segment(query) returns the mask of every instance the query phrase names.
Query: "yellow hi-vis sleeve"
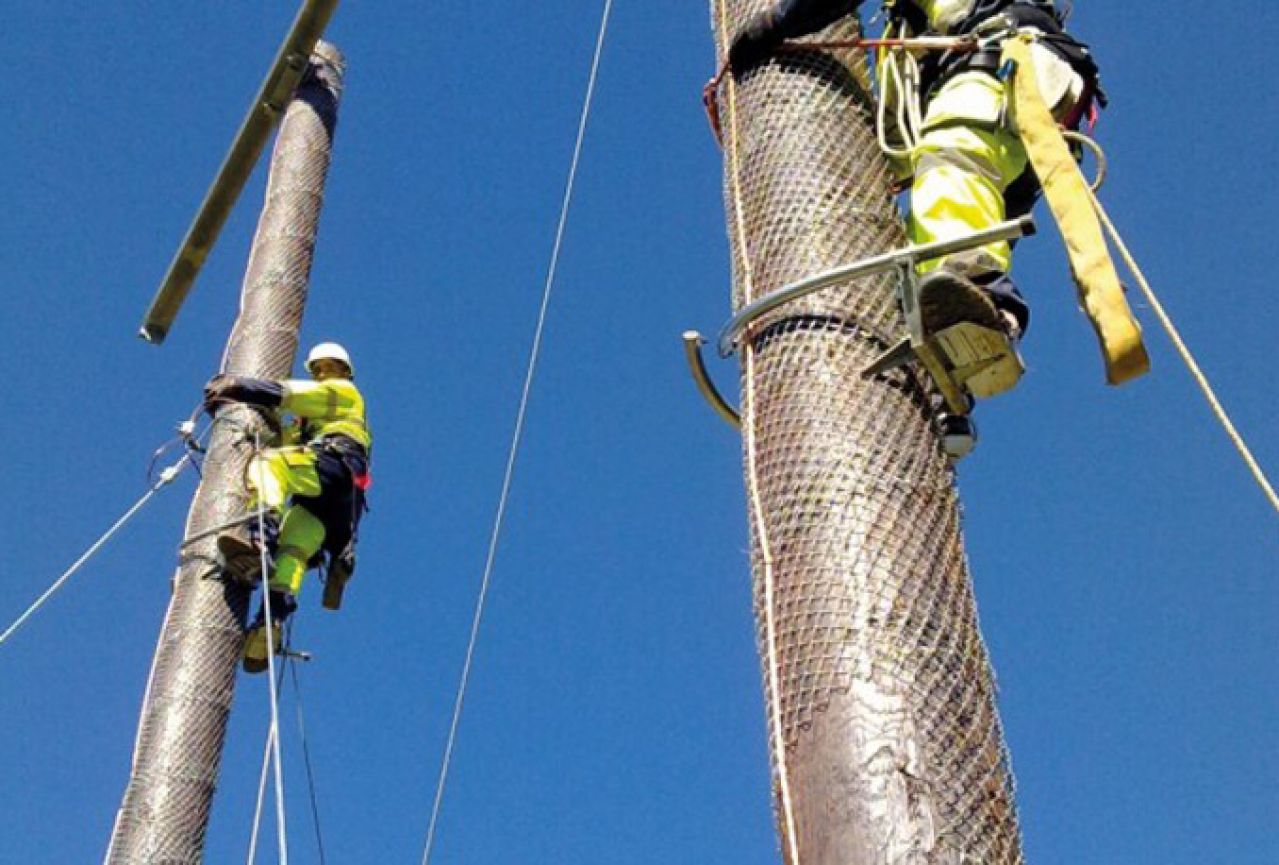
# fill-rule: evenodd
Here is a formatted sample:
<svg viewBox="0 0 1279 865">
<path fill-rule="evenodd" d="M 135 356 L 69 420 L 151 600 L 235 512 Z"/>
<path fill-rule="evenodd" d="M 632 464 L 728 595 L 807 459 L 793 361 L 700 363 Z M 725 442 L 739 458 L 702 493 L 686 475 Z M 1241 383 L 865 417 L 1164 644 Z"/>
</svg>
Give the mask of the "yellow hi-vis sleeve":
<svg viewBox="0 0 1279 865">
<path fill-rule="evenodd" d="M 1031 36 L 1020 35 L 1004 42 L 1003 61 L 1017 67 L 1012 79 L 1011 107 L 1015 125 L 1062 235 L 1081 302 L 1098 335 L 1106 367 L 1107 383 L 1116 386 L 1149 372 L 1150 364 L 1139 326 L 1127 302 L 1091 199 L 1086 181 L 1040 93 L 1031 55 Z"/>
</svg>

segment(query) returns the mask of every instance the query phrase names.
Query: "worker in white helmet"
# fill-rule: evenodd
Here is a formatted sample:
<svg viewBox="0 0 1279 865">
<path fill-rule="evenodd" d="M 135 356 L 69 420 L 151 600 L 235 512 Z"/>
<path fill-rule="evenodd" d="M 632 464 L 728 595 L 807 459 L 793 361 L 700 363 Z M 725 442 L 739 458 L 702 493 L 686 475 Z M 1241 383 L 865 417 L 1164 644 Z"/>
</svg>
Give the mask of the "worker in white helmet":
<svg viewBox="0 0 1279 865">
<path fill-rule="evenodd" d="M 239 376 L 217 375 L 205 388 L 204 405 L 211 415 L 230 402 L 254 405 L 292 419 L 283 424 L 282 446 L 261 450 L 250 462 L 245 476 L 253 508 L 260 502 L 268 513 L 265 537 L 260 537 L 255 521 L 227 531 L 218 538 L 218 547 L 226 572 L 239 582 L 254 586 L 261 576 L 261 543 L 274 559 L 268 582 L 274 645 L 279 652 L 283 621 L 297 608 L 297 597 L 308 567 L 329 561 L 323 605 L 333 610 L 340 606 L 342 589 L 354 568 L 354 542 L 368 487 L 371 439 L 363 398 L 353 381 L 354 371 L 349 354 L 340 344 L 329 342 L 318 344 L 309 353 L 305 365 L 313 379 L 276 381 Z M 244 668 L 257 673 L 267 668 L 266 605 L 250 628 L 244 652 Z"/>
</svg>

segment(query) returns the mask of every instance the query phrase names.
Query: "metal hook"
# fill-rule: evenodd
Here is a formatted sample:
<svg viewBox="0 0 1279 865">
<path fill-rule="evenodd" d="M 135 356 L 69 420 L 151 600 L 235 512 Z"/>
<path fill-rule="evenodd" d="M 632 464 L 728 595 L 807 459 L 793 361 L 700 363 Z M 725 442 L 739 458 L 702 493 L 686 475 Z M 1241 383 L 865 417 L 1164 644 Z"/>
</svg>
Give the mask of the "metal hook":
<svg viewBox="0 0 1279 865">
<path fill-rule="evenodd" d="M 685 354 L 693 379 L 699 391 L 714 410 L 727 422 L 735 428 L 740 429 L 741 425 L 740 415 L 723 396 L 710 378 L 704 359 L 702 348 L 707 341 L 698 331 L 690 330 L 683 333 Z"/>
</svg>

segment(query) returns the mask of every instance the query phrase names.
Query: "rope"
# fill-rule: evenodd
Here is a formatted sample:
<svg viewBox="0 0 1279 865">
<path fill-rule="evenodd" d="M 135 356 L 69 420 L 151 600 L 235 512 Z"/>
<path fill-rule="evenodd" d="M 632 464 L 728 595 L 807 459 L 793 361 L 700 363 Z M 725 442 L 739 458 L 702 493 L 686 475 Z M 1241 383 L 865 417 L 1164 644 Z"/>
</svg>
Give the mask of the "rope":
<svg viewBox="0 0 1279 865">
<path fill-rule="evenodd" d="M 326 865 L 326 858 L 321 826 L 312 761 L 306 731 L 303 712 L 303 702 L 297 670 L 297 664 L 291 657 L 287 664 L 294 690 L 296 713 L 308 785 L 309 798 L 319 857 L 320 865 Z"/>
<path fill-rule="evenodd" d="M 177 478 L 181 471 L 191 460 L 191 453 L 186 453 L 178 462 L 162 471 L 159 478 L 140 499 L 136 502 L 61 575 L 57 578 L 47 590 L 0 635 L 1 646 L 32 616 L 85 564 L 131 520 L 148 502 L 157 492 Z"/>
<path fill-rule="evenodd" d="M 277 826 L 277 836 L 280 865 L 288 865 L 287 835 L 284 802 L 283 769 L 279 743 L 278 698 L 275 663 L 274 622 L 271 606 L 271 591 L 268 578 L 269 568 L 265 538 L 265 506 L 263 498 L 259 494 L 257 504 L 257 515 L 264 618 L 264 632 L 266 640 L 271 726 L 269 741 L 273 755 Z M 255 455 L 262 450 L 260 433 L 254 432 Z M 258 490 L 265 489 L 264 479 L 259 475 L 257 482 Z M 257 467 L 261 473 L 264 469 L 259 462 Z"/>
<path fill-rule="evenodd" d="M 759 494 L 758 461 L 755 431 L 756 424 L 754 376 L 755 348 L 752 340 L 743 340 L 745 378 L 742 415 L 752 522 L 759 546 L 764 574 L 764 597 L 768 678 L 771 695 L 770 736 L 777 773 L 778 797 L 784 823 L 789 865 L 801 865 L 781 714 L 780 663 L 776 637 L 775 587 L 776 579 L 764 508 Z M 754 276 L 750 261 L 748 241 L 741 204 L 743 196 L 741 188 L 739 138 L 737 127 L 737 83 L 730 75 L 727 88 L 728 118 L 731 133 L 728 151 L 731 197 L 743 273 L 745 303 L 754 300 Z M 719 0 L 720 34 L 725 39 L 730 31 L 725 2 Z M 719 47 L 727 57 L 727 43 Z"/>
<path fill-rule="evenodd" d="M 429 865 L 444 793 L 489 588 L 525 422 L 530 395 L 542 344 L 546 320 L 577 176 L 613 4 L 613 0 L 605 1 L 578 127 L 573 154 L 560 212 L 558 225 L 529 357 L 496 513 L 458 689 L 456 696 L 429 823 L 422 861 L 422 865 Z"/>
<path fill-rule="evenodd" d="M 247 856 L 247 865 L 254 865 L 256 860 L 257 844 L 260 829 L 267 782 L 271 764 L 272 748 L 276 730 L 272 727 L 268 729 L 267 741 L 264 746 L 263 758 L 259 778 L 254 815 L 251 829 L 250 844 Z"/>
<path fill-rule="evenodd" d="M 1279 496 L 1223 406 L 1199 364 L 1183 340 L 1095 193 L 1090 190 L 1089 195 L 1098 216 L 1180 356 L 1192 375 L 1215 415 L 1251 473 L 1254 479 L 1276 512 L 1279 513 Z"/>
</svg>

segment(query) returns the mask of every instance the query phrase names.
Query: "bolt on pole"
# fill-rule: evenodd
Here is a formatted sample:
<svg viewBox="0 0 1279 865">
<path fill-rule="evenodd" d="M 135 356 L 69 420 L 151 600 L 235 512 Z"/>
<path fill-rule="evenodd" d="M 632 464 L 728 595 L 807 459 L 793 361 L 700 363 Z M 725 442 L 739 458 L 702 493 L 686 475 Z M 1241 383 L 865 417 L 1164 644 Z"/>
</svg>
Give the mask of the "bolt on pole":
<svg viewBox="0 0 1279 865">
<path fill-rule="evenodd" d="M 183 547 L 143 704 L 130 778 L 105 860 L 110 865 L 201 862 L 243 642 L 251 592 L 224 579 L 218 563 L 215 537 L 210 535 Z M 286 108 L 271 161 L 265 200 L 243 284 L 240 313 L 225 349 L 222 372 L 274 379 L 287 378 L 292 368 L 306 296 L 345 66 L 337 48 L 322 42 L 316 45 L 304 78 Z M 221 408 L 184 533 L 189 539 L 246 513 L 245 472 L 257 431 L 269 442 L 273 434 L 262 415 L 244 406 Z"/>
<path fill-rule="evenodd" d="M 932 421 L 939 399 L 927 379 L 903 370 L 866 382 L 859 375 L 903 330 L 890 274 L 827 288 L 772 311 L 749 326 L 742 337 L 742 423 L 756 618 L 773 767 L 774 797 L 784 860 L 791 865 L 878 863 L 1014 865 L 1023 862 L 1009 761 L 996 708 L 993 674 L 980 630 L 962 538 L 960 500 Z M 717 91 L 724 132 L 725 196 L 736 311 L 799 279 L 902 247 L 906 242 L 891 192 L 892 176 L 875 140 L 872 90 L 865 55 L 851 50 L 785 52 L 734 80 L 730 75 Z M 711 0 L 719 60 L 749 17 L 774 6 L 774 0 Z M 852 15 L 820 35 L 823 40 L 857 38 L 861 29 Z"/>
</svg>

